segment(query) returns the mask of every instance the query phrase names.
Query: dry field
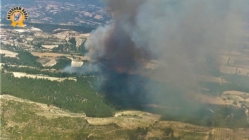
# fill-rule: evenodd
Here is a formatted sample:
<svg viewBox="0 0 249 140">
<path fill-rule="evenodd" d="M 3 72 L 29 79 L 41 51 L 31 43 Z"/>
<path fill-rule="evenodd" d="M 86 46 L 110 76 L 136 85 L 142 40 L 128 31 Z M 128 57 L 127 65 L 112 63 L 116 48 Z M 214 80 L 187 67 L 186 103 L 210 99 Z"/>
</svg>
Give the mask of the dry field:
<svg viewBox="0 0 249 140">
<path fill-rule="evenodd" d="M 234 135 L 232 130 L 231 129 L 223 128 L 216 128 L 212 130 L 213 134 L 213 139 L 211 140 L 234 140 Z"/>
<path fill-rule="evenodd" d="M 151 125 L 160 119 L 160 115 L 153 114 L 139 111 L 121 111 L 123 112 L 118 112 L 113 116 L 115 117 L 103 118 L 98 118 L 86 117 L 87 120 L 90 124 L 95 125 L 104 125 L 112 123 L 116 123 L 119 126 L 123 128 L 132 129 L 139 127 L 147 127 L 150 125 Z"/>
<path fill-rule="evenodd" d="M 72 57 L 68 54 L 64 54 L 56 53 L 44 52 L 46 53 L 35 52 L 31 52 L 32 55 L 37 56 L 41 58 L 42 57 L 54 57 L 52 58 L 63 56 L 68 57 Z"/>
<path fill-rule="evenodd" d="M 238 106 L 240 107 L 242 102 L 244 102 L 245 106 L 246 104 L 248 108 L 249 106 L 249 93 L 242 92 L 236 91 L 227 91 L 223 92 L 223 93 L 221 97 L 224 98 L 226 98 L 226 103 L 229 103 L 230 101 L 230 104 L 234 102 L 235 101 L 237 102 L 237 106 Z"/>
<path fill-rule="evenodd" d="M 9 95 L 0 95 L 0 97 L 1 101 L 5 100 L 9 101 L 8 100 L 14 101 L 27 103 L 32 105 L 36 110 L 35 110 L 37 115 L 43 116 L 47 118 L 51 118 L 64 117 L 83 117 L 87 116 L 83 113 L 72 113 L 70 112 L 51 105 L 49 106 L 45 104 L 34 102 L 24 99 L 19 98 Z"/>
<path fill-rule="evenodd" d="M 245 76 L 249 75 L 249 49 L 245 49 L 244 51 L 235 51 L 223 50 L 220 55 L 220 60 L 221 64 L 219 68 L 222 73 L 233 74 L 237 74 Z M 199 94 L 195 94 L 197 98 L 198 98 L 202 101 L 201 102 L 213 104 L 220 104 L 234 105 L 234 100 L 238 103 L 237 106 L 241 106 L 240 102 L 245 101 L 247 102 L 247 106 L 249 106 L 249 93 L 244 93 L 236 91 L 225 91 L 220 97 L 216 96 L 217 97 L 212 96 Z M 222 83 L 226 83 L 228 82 L 221 78 L 223 77 L 217 77 L 203 76 L 204 75 L 198 77 L 203 81 L 214 82 L 222 84 Z M 247 94 L 247 96 L 244 95 Z"/>
<path fill-rule="evenodd" d="M 30 74 L 19 72 L 12 72 L 15 78 L 16 76 L 17 78 L 26 77 L 31 78 L 36 79 L 34 78 L 41 79 L 46 79 L 48 80 L 61 82 L 65 80 L 70 80 L 77 81 L 77 79 L 73 77 L 67 78 L 63 78 L 53 77 L 42 75 L 38 75 Z"/>
<path fill-rule="evenodd" d="M 5 54 L 5 57 L 15 57 L 13 58 L 17 57 L 18 53 L 12 52 L 13 51 L 3 50 L 1 48 L 0 53 L 1 54 Z"/>
<path fill-rule="evenodd" d="M 69 54 L 54 53 L 48 52 L 41 53 L 39 52 L 31 52 L 31 54 L 40 58 L 55 58 L 59 57 L 64 56 L 68 58 L 72 59 L 72 56 Z M 90 58 L 86 56 L 82 56 L 74 55 L 75 58 L 77 59 L 77 58 L 81 60 L 90 60 Z"/>
<path fill-rule="evenodd" d="M 155 126 L 161 128 L 165 128 L 170 127 L 174 129 L 180 129 L 191 132 L 203 133 L 207 133 L 206 134 L 211 131 L 211 128 L 199 126 L 194 125 L 186 123 L 183 123 L 175 121 L 160 121 L 156 123 Z"/>
<path fill-rule="evenodd" d="M 232 66 L 228 66 L 222 65 L 224 66 L 220 66 L 220 71 L 224 73 L 231 74 L 235 74 L 237 69 L 238 73 L 238 74 L 243 75 L 248 75 L 249 71 L 249 68 L 239 67 Z"/>
<path fill-rule="evenodd" d="M 41 64 L 45 67 L 51 67 L 55 65 L 56 65 L 57 61 L 54 59 L 50 59 L 47 63 Z"/>
<path fill-rule="evenodd" d="M 194 97 L 195 95 L 195 99 L 196 99 L 203 103 L 212 104 L 216 104 L 221 105 L 226 104 L 226 103 L 221 97 L 216 96 L 212 96 L 204 94 L 193 93 Z M 227 105 L 228 103 L 227 101 L 227 103 Z"/>
<path fill-rule="evenodd" d="M 43 65 L 41 66 L 47 67 L 51 67 L 55 65 L 56 65 L 57 62 L 55 58 L 45 57 L 41 57 L 43 58 L 39 58 L 37 61 Z"/>
<path fill-rule="evenodd" d="M 242 128 L 234 130 L 234 136 L 235 134 L 234 139 L 237 140 L 249 140 L 249 129 Z"/>
<path fill-rule="evenodd" d="M 52 49 L 58 47 L 58 45 L 43 45 L 41 46 L 47 49 Z"/>
<path fill-rule="evenodd" d="M 196 94 L 196 99 L 198 99 L 203 103 L 213 104 L 222 105 L 229 105 L 241 107 L 241 103 L 244 102 L 244 103 L 248 108 L 249 106 L 249 93 L 247 93 L 236 91 L 226 91 L 220 96 L 212 96 L 201 94 Z M 234 105 L 234 101 L 237 102 L 237 105 Z"/>
<path fill-rule="evenodd" d="M 220 67 L 220 71 L 225 73 L 232 74 L 236 73 L 242 75 L 248 75 L 249 73 L 249 53 L 247 53 L 247 51 L 249 52 L 249 49 L 245 49 L 243 52 L 235 51 L 223 51 L 221 55 L 220 54 L 220 59 L 221 63 L 222 63 Z"/>
<path fill-rule="evenodd" d="M 200 80 L 202 81 L 211 82 L 223 84 L 221 83 L 227 83 L 227 81 L 226 81 L 220 77 L 208 76 L 203 75 L 199 75 Z"/>
</svg>

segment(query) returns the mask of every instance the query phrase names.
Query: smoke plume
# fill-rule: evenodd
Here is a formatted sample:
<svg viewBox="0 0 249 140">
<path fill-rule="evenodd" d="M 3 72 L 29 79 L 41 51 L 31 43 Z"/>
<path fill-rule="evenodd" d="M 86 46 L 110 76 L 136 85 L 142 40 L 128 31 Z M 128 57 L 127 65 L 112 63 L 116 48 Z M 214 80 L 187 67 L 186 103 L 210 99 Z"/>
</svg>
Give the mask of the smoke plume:
<svg viewBox="0 0 249 140">
<path fill-rule="evenodd" d="M 118 103 L 123 105 L 138 104 L 154 103 L 158 104 L 167 102 L 173 104 L 176 102 L 181 102 L 179 98 L 186 100 L 192 96 L 188 93 L 194 89 L 198 89 L 199 75 L 211 75 L 213 71 L 219 69 L 219 54 L 225 49 L 236 49 L 236 42 L 240 41 L 242 33 L 245 29 L 245 16 L 248 12 L 249 2 L 246 0 L 186 0 L 105 0 L 107 8 L 113 19 L 112 23 L 103 27 L 100 27 L 93 31 L 89 39 L 86 43 L 86 48 L 90 51 L 87 55 L 98 68 L 104 80 L 101 87 L 106 93 L 109 98 L 119 99 Z M 146 66 L 155 61 L 158 66 L 152 70 L 146 70 Z M 160 88 L 167 88 L 167 90 L 160 90 Z M 149 79 L 153 79 L 153 84 Z"/>
</svg>

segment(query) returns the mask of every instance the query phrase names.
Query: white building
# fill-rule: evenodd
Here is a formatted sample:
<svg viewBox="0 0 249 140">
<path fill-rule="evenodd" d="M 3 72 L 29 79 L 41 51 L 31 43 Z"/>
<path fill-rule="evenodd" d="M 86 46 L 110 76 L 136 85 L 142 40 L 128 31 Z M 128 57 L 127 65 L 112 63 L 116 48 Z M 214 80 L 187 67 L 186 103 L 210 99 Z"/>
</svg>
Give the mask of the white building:
<svg viewBox="0 0 249 140">
<path fill-rule="evenodd" d="M 84 62 L 75 60 L 72 60 L 71 63 L 71 67 L 81 67 L 82 66 Z"/>
</svg>

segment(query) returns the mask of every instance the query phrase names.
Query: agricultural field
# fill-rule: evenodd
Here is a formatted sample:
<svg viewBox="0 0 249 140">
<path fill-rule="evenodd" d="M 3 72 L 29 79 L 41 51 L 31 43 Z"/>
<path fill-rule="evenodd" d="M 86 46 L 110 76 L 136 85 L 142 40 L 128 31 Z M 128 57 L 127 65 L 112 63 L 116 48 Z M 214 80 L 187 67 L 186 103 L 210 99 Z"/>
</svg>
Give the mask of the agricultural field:
<svg viewBox="0 0 249 140">
<path fill-rule="evenodd" d="M 249 129 L 247 128 L 248 129 L 242 128 L 234 130 L 234 139 L 239 140 L 248 140 L 249 138 Z"/>
<path fill-rule="evenodd" d="M 245 48 L 240 50 L 234 51 L 225 51 L 220 55 L 220 59 L 221 63 L 220 70 L 222 73 L 231 74 L 238 74 L 240 75 L 249 76 L 249 52 L 248 54 L 249 49 L 247 48 Z"/>
<path fill-rule="evenodd" d="M 56 65 L 57 62 L 56 59 L 52 58 L 39 58 L 37 61 L 42 64 L 43 67 L 51 67 L 55 65 Z"/>
<path fill-rule="evenodd" d="M 238 107 L 243 107 L 241 106 L 249 107 L 249 93 L 245 92 L 235 91 L 225 91 L 220 95 L 222 96 L 214 96 L 200 95 L 196 95 L 196 98 L 198 98 L 204 103 L 214 104 L 221 105 L 230 105 Z"/>
<path fill-rule="evenodd" d="M 2 50 L 1 48 L 0 53 L 0 54 L 4 54 L 6 58 L 7 57 L 11 57 L 16 58 L 18 54 L 18 53 L 7 50 Z"/>
<path fill-rule="evenodd" d="M 244 107 L 242 106 L 249 108 L 248 100 L 249 96 L 249 56 L 249 50 L 248 46 L 243 48 L 226 50 L 224 50 L 220 53 L 219 60 L 219 74 L 216 76 L 211 76 L 213 75 L 207 76 L 202 75 L 199 77 L 203 83 L 205 83 L 203 87 L 202 86 L 203 90 L 207 91 L 208 92 L 203 92 L 206 94 L 192 93 L 204 103 L 213 104 L 226 105 L 230 105 L 240 107 Z"/>
<path fill-rule="evenodd" d="M 215 128 L 213 131 L 213 140 L 230 140 L 234 139 L 234 135 L 232 130 L 231 129 L 223 128 Z"/>
<path fill-rule="evenodd" d="M 60 82 L 66 80 L 71 80 L 76 81 L 78 80 L 74 77 L 61 78 L 57 77 L 52 77 L 44 75 L 38 75 L 30 74 L 19 72 L 13 72 L 11 73 L 15 76 L 14 77 L 18 78 L 25 77 L 35 79 L 47 79 L 51 81 L 56 81 Z"/>
<path fill-rule="evenodd" d="M 249 106 L 249 93 L 236 91 L 227 91 L 223 93 L 221 97 L 223 98 L 224 101 L 225 99 L 225 103 L 229 104 L 233 104 L 239 107 L 244 106 Z"/>
<path fill-rule="evenodd" d="M 50 59 L 54 58 L 52 59 L 64 56 L 65 57 L 72 59 L 72 56 L 71 54 L 66 54 L 58 53 L 46 52 L 40 53 L 42 52 L 31 52 L 31 54 L 40 58 L 50 58 Z M 89 58 L 85 56 L 73 55 L 73 57 L 77 58 L 81 60 L 89 60 Z"/>
<path fill-rule="evenodd" d="M 40 57 L 50 57 L 54 58 L 62 56 L 69 57 L 70 57 L 70 54 L 65 54 L 55 53 L 47 52 L 43 53 L 39 52 L 31 52 L 32 55 L 42 58 Z"/>
</svg>

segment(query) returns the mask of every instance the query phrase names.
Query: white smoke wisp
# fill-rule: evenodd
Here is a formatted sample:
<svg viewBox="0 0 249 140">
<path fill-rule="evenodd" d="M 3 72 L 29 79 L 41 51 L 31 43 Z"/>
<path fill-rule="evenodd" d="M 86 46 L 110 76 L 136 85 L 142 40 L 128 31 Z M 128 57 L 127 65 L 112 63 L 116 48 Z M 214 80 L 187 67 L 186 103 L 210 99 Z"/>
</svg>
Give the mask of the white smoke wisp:
<svg viewBox="0 0 249 140">
<path fill-rule="evenodd" d="M 81 74 L 82 75 L 86 75 L 99 72 L 100 71 L 98 65 L 94 65 L 90 64 L 91 65 L 84 65 L 81 67 L 72 67 L 71 65 L 67 66 L 63 69 L 63 72 L 72 74 L 73 73 Z"/>
</svg>

